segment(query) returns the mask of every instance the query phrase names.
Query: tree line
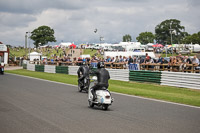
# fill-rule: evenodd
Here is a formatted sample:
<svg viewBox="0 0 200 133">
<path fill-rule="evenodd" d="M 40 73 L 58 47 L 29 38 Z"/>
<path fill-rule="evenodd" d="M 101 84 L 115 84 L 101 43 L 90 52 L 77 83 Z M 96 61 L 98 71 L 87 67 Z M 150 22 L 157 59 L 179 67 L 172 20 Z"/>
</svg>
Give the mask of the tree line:
<svg viewBox="0 0 200 133">
<path fill-rule="evenodd" d="M 176 19 L 170 19 L 162 22 L 155 27 L 155 34 L 154 34 L 151 32 L 145 31 L 147 32 L 141 32 L 137 38 L 136 36 L 136 39 L 137 41 L 142 43 L 143 44 L 154 43 L 152 42 L 156 41 L 156 43 L 165 44 L 181 44 L 179 43 L 187 44 L 191 44 L 189 43 L 196 44 L 200 44 L 200 31 L 191 35 L 189 34 L 185 31 L 185 27 L 181 25 L 181 21 L 180 21 Z M 54 35 L 54 29 L 52 29 L 48 26 L 40 26 L 32 31 L 30 37 L 34 42 L 35 47 L 42 46 L 46 44 L 48 44 L 48 42 L 56 42 L 56 39 Z M 131 35 L 127 34 L 122 37 L 123 42 L 128 42 L 132 41 Z"/>
<path fill-rule="evenodd" d="M 144 32 L 140 33 L 138 37 L 136 37 L 136 39 L 137 41 L 142 43 L 143 44 L 154 43 L 152 42 L 156 41 L 156 43 L 165 44 L 191 44 L 189 43 L 196 44 L 200 44 L 200 32 L 192 34 L 193 35 L 188 34 L 185 30 L 185 27 L 180 24 L 182 22 L 176 19 L 170 19 L 162 22 L 155 27 L 155 34 L 154 34 L 151 32 Z M 127 34 L 123 36 L 123 41 L 126 42 L 128 41 L 126 40 L 132 40 L 131 36 L 128 34 Z"/>
</svg>

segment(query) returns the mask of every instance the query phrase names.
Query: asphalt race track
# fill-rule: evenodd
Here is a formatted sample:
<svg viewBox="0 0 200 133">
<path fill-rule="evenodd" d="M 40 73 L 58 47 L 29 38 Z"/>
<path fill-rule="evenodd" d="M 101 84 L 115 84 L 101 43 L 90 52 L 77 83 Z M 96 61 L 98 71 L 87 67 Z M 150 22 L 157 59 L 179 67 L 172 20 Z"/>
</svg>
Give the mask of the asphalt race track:
<svg viewBox="0 0 200 133">
<path fill-rule="evenodd" d="M 5 73 L 5 75 L 0 75 L 0 133 L 200 133 L 200 108 L 179 105 L 155 101 L 116 94 L 112 94 L 115 100 L 112 106 L 109 107 L 108 111 L 104 111 L 97 107 L 93 109 L 88 107 L 87 94 L 78 92 L 77 87 L 25 77 Z"/>
</svg>

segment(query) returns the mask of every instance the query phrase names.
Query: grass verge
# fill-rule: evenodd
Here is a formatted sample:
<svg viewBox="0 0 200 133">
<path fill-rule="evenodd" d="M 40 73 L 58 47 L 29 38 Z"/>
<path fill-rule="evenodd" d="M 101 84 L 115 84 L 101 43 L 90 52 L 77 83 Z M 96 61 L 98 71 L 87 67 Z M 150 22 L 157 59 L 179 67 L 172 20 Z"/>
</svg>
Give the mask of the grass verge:
<svg viewBox="0 0 200 133">
<path fill-rule="evenodd" d="M 109 90 L 115 92 L 132 95 L 140 96 L 150 98 L 167 101 L 184 104 L 196 106 L 200 106 L 200 91 L 191 89 L 173 87 L 157 85 L 157 84 L 142 83 L 134 82 L 128 82 L 111 80 L 109 82 Z M 57 74 L 59 73 L 54 74 L 41 72 L 30 71 L 22 69 L 18 70 L 8 70 L 4 72 L 10 73 L 28 76 L 38 78 L 69 84 L 77 85 L 77 76 L 64 74 Z"/>
</svg>

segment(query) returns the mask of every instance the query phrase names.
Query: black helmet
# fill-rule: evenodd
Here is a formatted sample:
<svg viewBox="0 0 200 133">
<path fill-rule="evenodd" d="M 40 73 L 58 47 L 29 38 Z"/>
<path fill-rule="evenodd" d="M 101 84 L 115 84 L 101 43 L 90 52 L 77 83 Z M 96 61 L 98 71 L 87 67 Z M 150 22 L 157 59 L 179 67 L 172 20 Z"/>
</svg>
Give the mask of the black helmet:
<svg viewBox="0 0 200 133">
<path fill-rule="evenodd" d="M 86 61 L 84 61 L 83 60 L 82 65 L 86 65 Z"/>
<path fill-rule="evenodd" d="M 100 68 L 104 68 L 105 66 L 104 67 L 104 62 L 100 61 L 102 62 L 98 62 L 97 66 L 98 70 Z"/>
</svg>

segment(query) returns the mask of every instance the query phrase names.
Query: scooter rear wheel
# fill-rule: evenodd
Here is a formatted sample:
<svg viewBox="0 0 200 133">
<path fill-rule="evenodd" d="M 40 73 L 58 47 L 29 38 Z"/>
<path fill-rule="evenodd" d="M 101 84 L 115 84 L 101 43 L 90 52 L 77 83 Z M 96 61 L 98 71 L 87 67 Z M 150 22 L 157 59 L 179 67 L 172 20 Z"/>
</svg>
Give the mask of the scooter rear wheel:
<svg viewBox="0 0 200 133">
<path fill-rule="evenodd" d="M 82 92 L 82 89 L 79 83 L 78 86 L 78 91 L 81 92 Z"/>
<path fill-rule="evenodd" d="M 109 105 L 105 104 L 103 106 L 102 104 L 102 109 L 105 110 L 107 110 Z"/>
<path fill-rule="evenodd" d="M 89 101 L 89 105 L 92 109 L 94 107 L 94 103 L 91 101 Z"/>
</svg>

